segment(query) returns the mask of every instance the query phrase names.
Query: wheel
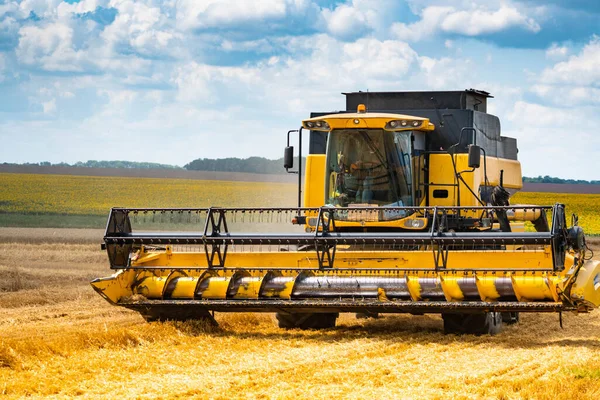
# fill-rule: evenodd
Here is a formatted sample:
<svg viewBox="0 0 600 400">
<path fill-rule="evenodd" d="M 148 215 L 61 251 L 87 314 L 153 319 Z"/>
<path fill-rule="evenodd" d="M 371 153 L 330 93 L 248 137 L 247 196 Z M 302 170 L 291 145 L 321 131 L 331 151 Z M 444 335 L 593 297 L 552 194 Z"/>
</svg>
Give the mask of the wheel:
<svg viewBox="0 0 600 400">
<path fill-rule="evenodd" d="M 502 320 L 504 324 L 510 325 L 514 324 L 519 323 L 520 319 L 520 316 L 518 312 L 502 312 Z"/>
<path fill-rule="evenodd" d="M 218 324 L 212 315 L 207 310 L 179 310 L 175 308 L 169 309 L 151 309 L 138 310 L 144 319 L 148 322 L 182 321 L 195 320 L 207 321 L 211 325 L 218 326 Z"/>
<path fill-rule="evenodd" d="M 501 313 L 497 312 L 486 312 L 488 313 L 472 314 L 442 314 L 444 325 L 444 332 L 447 334 L 472 334 L 479 335 L 488 334 L 493 335 L 498 333 L 501 331 L 503 322 Z"/>
<path fill-rule="evenodd" d="M 367 319 L 371 318 L 375 319 L 379 318 L 379 313 L 366 311 L 367 312 L 356 313 L 356 315 L 355 315 L 357 319 Z"/>
<path fill-rule="evenodd" d="M 340 313 L 276 313 L 276 317 L 278 321 L 278 327 L 286 329 L 292 329 L 296 328 L 305 329 L 326 329 L 335 327 L 336 321 Z"/>
</svg>

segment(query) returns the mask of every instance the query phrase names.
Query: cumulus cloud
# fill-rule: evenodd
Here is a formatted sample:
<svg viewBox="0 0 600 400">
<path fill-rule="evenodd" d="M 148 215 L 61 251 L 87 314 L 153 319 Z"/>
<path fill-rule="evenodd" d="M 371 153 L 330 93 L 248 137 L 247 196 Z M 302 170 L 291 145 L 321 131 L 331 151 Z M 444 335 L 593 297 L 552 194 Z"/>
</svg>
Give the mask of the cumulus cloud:
<svg viewBox="0 0 600 400">
<path fill-rule="evenodd" d="M 541 82 L 551 84 L 570 84 L 600 87 L 600 37 L 595 36 L 586 44 L 578 55 L 574 55 L 570 57 L 565 61 L 557 63 L 553 67 L 543 70 L 541 77 Z"/>
<path fill-rule="evenodd" d="M 19 31 L 19 43 L 16 51 L 19 61 L 27 65 L 36 66 L 48 71 L 81 71 L 82 67 L 80 64 L 82 54 L 73 49 L 73 29 L 69 26 L 60 22 L 56 22 L 41 26 L 30 25 L 22 27 Z"/>
<path fill-rule="evenodd" d="M 68 16 L 70 14 L 81 14 L 93 12 L 100 7 L 105 8 L 109 6 L 109 0 L 83 0 L 73 3 L 61 2 L 56 9 L 56 14 L 60 17 Z"/>
<path fill-rule="evenodd" d="M 113 5 L 119 10 L 114 22 L 103 30 L 100 36 L 105 42 L 106 46 L 116 53 L 128 53 L 132 51 L 144 56 L 149 56 L 153 58 L 167 55 L 175 58 L 183 49 L 179 46 L 179 42 L 182 37 L 174 28 L 173 24 L 159 7 L 150 6 L 140 2 L 130 1 L 121 1 Z"/>
<path fill-rule="evenodd" d="M 274 19 L 283 19 L 289 12 L 298 10 L 307 6 L 308 2 L 300 0 L 250 0 L 246 1 L 226 0 L 206 0 L 202 1 L 190 0 L 179 0 L 177 7 L 177 23 L 184 29 L 198 29 L 231 27 L 239 24 L 252 23 L 263 23 L 266 21 Z"/>
<path fill-rule="evenodd" d="M 367 15 L 351 5 L 341 4 L 333 10 L 325 9 L 323 11 L 323 17 L 327 25 L 327 29 L 333 36 L 345 39 L 349 39 L 362 36 L 364 33 L 370 29 Z"/>
<path fill-rule="evenodd" d="M 55 15 L 57 8 L 63 0 L 24 0 L 20 2 L 16 2 L 19 4 L 19 11 L 21 15 L 25 17 L 29 16 L 32 12 L 39 17 L 44 18 L 49 18 Z"/>
<path fill-rule="evenodd" d="M 554 43 L 546 50 L 546 57 L 550 59 L 563 59 L 567 56 L 569 52 L 569 48 L 566 46 L 559 46 L 558 44 Z"/>
<path fill-rule="evenodd" d="M 600 105 L 600 37 L 593 37 L 581 50 L 578 54 L 571 55 L 564 61 L 557 62 L 553 65 L 544 69 L 541 73 L 535 76 L 530 91 L 539 97 L 541 101 L 547 104 L 559 105 L 563 107 L 577 107 L 595 105 Z"/>
<path fill-rule="evenodd" d="M 397 23 L 393 24 L 391 28 L 393 34 L 401 40 L 418 41 L 440 32 L 469 36 L 478 36 L 500 32 L 512 28 L 519 28 L 536 33 L 541 29 L 539 24 L 532 18 L 528 17 L 514 7 L 503 5 L 496 10 L 492 10 L 474 4 L 469 10 L 459 10 L 454 7 L 438 6 L 431 6 L 424 8 L 421 12 L 421 20 L 411 24 Z"/>
</svg>

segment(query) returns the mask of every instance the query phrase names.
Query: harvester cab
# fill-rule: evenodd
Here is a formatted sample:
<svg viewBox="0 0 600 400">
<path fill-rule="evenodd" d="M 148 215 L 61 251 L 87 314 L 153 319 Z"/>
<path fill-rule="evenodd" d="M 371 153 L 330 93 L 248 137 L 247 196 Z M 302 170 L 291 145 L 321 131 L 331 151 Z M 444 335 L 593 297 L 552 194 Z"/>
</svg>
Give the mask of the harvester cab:
<svg viewBox="0 0 600 400">
<path fill-rule="evenodd" d="M 298 206 L 290 208 L 216 208 L 144 209 L 112 208 L 103 241 L 114 275 L 92 281 L 93 288 L 111 303 L 139 311 L 148 320 L 201 318 L 213 321 L 213 312 L 274 312 L 281 328 L 333 328 L 340 311 L 372 316 L 381 313 L 441 313 L 446 333 L 497 333 L 503 324 L 518 321 L 518 312 L 587 312 L 600 306 L 600 262 L 588 260 L 582 228 L 567 226 L 564 206 L 510 205 L 510 196 L 523 186 L 515 139 L 501 136 L 499 119 L 486 112 L 489 93 L 473 90 L 450 92 L 346 92 L 346 111 L 313 113 L 298 130 L 288 132 L 288 144 L 284 153 L 284 168 L 298 175 Z M 294 148 L 289 144 L 294 134 L 299 137 L 298 165 L 294 172 Z M 309 132 L 309 149 L 303 169 L 302 133 Z"/>
</svg>

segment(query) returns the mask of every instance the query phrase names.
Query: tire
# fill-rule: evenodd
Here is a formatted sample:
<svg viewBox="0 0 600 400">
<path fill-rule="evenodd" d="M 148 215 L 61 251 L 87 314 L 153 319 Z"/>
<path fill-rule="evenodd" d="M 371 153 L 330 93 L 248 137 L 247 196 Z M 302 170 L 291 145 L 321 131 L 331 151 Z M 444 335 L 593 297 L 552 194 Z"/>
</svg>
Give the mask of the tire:
<svg viewBox="0 0 600 400">
<path fill-rule="evenodd" d="M 218 324 L 211 314 L 207 311 L 203 310 L 179 310 L 174 308 L 169 310 L 162 309 L 156 310 L 154 309 L 140 310 L 140 313 L 144 319 L 148 322 L 184 321 L 193 320 L 206 321 L 211 325 L 218 326 Z"/>
<path fill-rule="evenodd" d="M 502 319 L 503 323 L 509 325 L 516 324 L 520 322 L 520 316 L 518 312 L 502 312 Z"/>
<path fill-rule="evenodd" d="M 379 313 L 366 311 L 367 312 L 356 313 L 356 315 L 355 315 L 357 319 L 375 319 L 379 318 Z"/>
<path fill-rule="evenodd" d="M 326 329 L 335 327 L 339 313 L 276 313 L 279 328 L 288 329 L 293 329 L 298 328 L 306 330 L 307 329 Z"/>
<path fill-rule="evenodd" d="M 447 334 L 463 334 L 486 335 L 484 334 L 495 335 L 501 331 L 503 322 L 501 313 L 497 312 L 486 312 L 488 313 L 470 314 L 442 314 L 444 325 L 444 332 Z"/>
</svg>

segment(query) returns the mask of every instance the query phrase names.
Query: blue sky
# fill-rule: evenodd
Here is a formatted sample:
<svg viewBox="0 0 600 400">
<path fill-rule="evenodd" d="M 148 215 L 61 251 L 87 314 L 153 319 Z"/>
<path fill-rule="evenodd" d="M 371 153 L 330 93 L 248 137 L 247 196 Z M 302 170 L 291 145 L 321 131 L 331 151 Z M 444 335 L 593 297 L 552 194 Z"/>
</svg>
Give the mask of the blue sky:
<svg viewBox="0 0 600 400">
<path fill-rule="evenodd" d="M 183 165 L 196 158 L 265 156 L 271 158 L 281 157 L 287 130 L 295 128 L 310 112 L 344 109 L 343 91 L 444 90 L 481 89 L 492 93 L 489 110 L 500 117 L 504 136 L 516 137 L 525 176 L 547 175 L 600 180 L 600 2 L 579 0 L 479 0 L 459 1 L 417 0 L 376 0 L 319 1 L 315 0 L 169 0 L 165 1 L 93 0 L 70 1 L 52 0 L 0 1 L 0 162 L 76 161 L 122 159 Z"/>
</svg>

